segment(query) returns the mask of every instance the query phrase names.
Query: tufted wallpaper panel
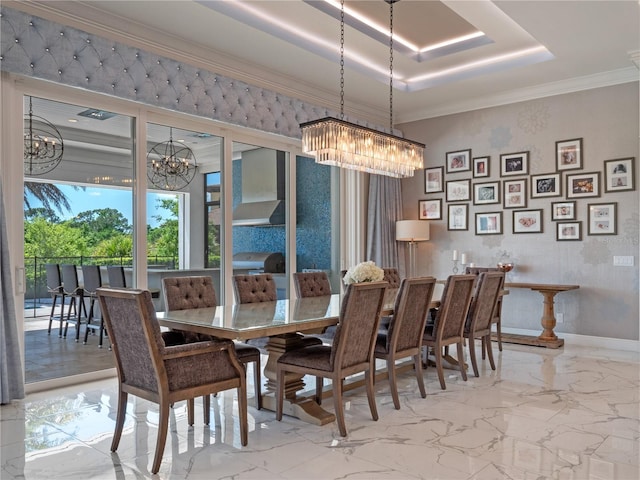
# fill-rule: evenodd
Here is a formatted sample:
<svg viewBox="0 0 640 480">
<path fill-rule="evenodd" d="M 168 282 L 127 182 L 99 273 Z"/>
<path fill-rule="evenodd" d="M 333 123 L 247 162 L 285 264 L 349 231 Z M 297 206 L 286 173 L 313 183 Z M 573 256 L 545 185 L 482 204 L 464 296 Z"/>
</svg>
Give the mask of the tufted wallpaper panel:
<svg viewBox="0 0 640 480">
<path fill-rule="evenodd" d="M 1 8 L 0 13 L 1 46 L 0 65 L 3 71 L 47 80 L 185 113 L 294 138 L 301 138 L 299 123 L 337 114 L 329 110 L 274 92 L 114 41 L 8 8 Z M 379 130 L 388 130 L 353 118 L 348 121 Z"/>
</svg>

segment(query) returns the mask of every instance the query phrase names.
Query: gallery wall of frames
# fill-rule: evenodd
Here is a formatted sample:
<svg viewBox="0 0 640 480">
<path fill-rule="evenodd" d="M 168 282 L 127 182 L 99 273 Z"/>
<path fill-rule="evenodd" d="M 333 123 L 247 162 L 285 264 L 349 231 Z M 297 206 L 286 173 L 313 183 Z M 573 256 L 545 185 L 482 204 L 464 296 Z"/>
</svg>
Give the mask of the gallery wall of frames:
<svg viewBox="0 0 640 480">
<path fill-rule="evenodd" d="M 530 234 L 543 233 L 545 217 L 553 222 L 557 241 L 580 241 L 585 235 L 617 235 L 617 201 L 607 201 L 607 193 L 635 191 L 635 156 L 602 160 L 600 170 L 585 171 L 583 161 L 588 140 L 582 137 L 555 141 L 555 170 L 548 173 L 529 175 L 529 151 L 502 153 L 496 159 L 489 155 L 474 156 L 474 152 L 469 148 L 447 152 L 441 166 L 424 168 L 424 192 L 428 198 L 418 200 L 418 218 L 425 220 L 443 220 L 449 231 L 466 231 L 472 229 L 476 235 L 504 235 L 504 216 L 511 215 L 512 234 Z M 546 199 L 550 200 L 546 208 L 528 208 L 528 199 Z M 476 211 L 470 219 L 470 204 L 494 207 L 487 211 Z M 579 208 L 586 208 L 587 214 L 585 227 L 577 214 Z M 429 198 L 430 194 L 444 194 L 444 198 Z M 578 204 L 577 199 L 588 199 L 587 205 Z"/>
</svg>

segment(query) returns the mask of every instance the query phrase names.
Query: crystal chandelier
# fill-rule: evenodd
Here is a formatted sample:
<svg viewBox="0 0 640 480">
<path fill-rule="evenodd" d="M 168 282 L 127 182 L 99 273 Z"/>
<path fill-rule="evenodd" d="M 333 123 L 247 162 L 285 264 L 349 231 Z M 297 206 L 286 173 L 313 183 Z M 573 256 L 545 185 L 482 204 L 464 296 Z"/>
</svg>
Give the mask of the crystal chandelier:
<svg viewBox="0 0 640 480">
<path fill-rule="evenodd" d="M 24 159 L 23 168 L 24 174 L 29 176 L 38 175 L 42 175 L 51 171 L 56 168 L 62 159 L 64 150 L 64 143 L 60 133 L 55 126 L 43 118 L 38 116 L 33 115 L 32 106 L 32 97 L 29 97 L 29 113 L 24 118 L 24 131 L 23 135 L 24 143 Z"/>
<path fill-rule="evenodd" d="M 187 186 L 194 179 L 197 168 L 196 160 L 193 151 L 188 147 L 179 143 L 177 145 L 173 142 L 172 135 L 172 128 L 170 128 L 170 137 L 169 141 L 159 143 L 153 146 L 149 151 L 147 157 L 147 177 L 150 183 L 156 187 L 165 190 L 173 191 L 181 189 Z"/>
<path fill-rule="evenodd" d="M 423 169 L 423 157 L 425 145 L 393 135 L 354 124 L 344 120 L 344 0 L 341 0 L 341 36 L 340 51 L 341 101 L 340 119 L 329 117 L 300 124 L 302 132 L 302 152 L 314 155 L 317 163 L 393 177 L 412 177 L 415 169 Z M 390 129 L 393 130 L 393 3 L 398 0 L 385 0 L 390 6 Z"/>
</svg>

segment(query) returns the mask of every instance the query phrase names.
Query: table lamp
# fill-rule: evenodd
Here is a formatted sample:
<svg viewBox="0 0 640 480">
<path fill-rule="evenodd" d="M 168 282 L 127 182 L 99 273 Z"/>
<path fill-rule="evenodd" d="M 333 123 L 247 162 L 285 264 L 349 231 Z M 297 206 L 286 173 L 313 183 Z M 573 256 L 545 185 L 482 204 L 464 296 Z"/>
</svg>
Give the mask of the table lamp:
<svg viewBox="0 0 640 480">
<path fill-rule="evenodd" d="M 417 242 L 426 241 L 430 240 L 430 233 L 429 222 L 420 220 L 402 220 L 396 222 L 396 240 L 398 241 L 409 242 L 409 266 L 407 278 L 413 278 L 416 276 L 417 266 Z"/>
</svg>

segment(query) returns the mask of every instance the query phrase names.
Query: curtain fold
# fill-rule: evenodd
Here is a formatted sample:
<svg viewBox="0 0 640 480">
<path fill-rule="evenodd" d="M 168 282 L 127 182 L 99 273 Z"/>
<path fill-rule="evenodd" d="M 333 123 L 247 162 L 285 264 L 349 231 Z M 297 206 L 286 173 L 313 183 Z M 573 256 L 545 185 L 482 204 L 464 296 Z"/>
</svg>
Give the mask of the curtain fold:
<svg viewBox="0 0 640 480">
<path fill-rule="evenodd" d="M 401 278 L 405 278 L 405 262 L 398 259 L 404 259 L 404 244 L 395 240 L 395 222 L 402 219 L 402 202 L 401 179 L 378 175 L 370 175 L 369 188 L 367 232 L 367 259 L 373 261 L 382 268 L 398 268 Z"/>
<path fill-rule="evenodd" d="M 20 353 L 14 298 L 12 287 L 11 265 L 9 259 L 8 235 L 2 187 L 2 179 L 0 176 L 0 404 L 6 404 L 15 399 L 24 398 L 24 384 L 23 371 Z"/>
</svg>

